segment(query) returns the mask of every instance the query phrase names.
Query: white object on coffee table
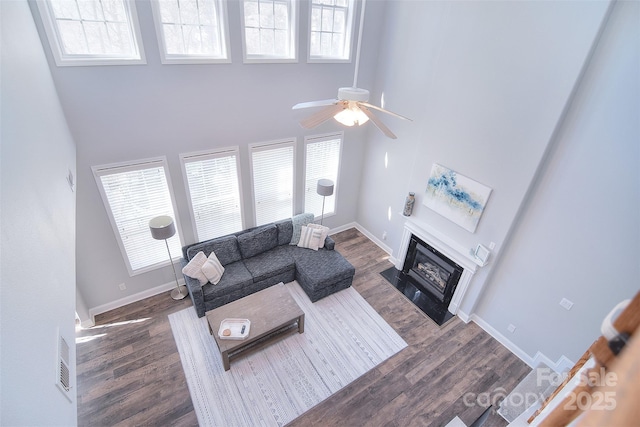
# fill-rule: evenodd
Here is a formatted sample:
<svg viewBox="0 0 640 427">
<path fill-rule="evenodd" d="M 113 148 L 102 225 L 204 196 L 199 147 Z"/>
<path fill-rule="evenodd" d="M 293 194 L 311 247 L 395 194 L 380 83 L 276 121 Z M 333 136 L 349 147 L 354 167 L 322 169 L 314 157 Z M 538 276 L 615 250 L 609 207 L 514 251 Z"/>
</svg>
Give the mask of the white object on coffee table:
<svg viewBox="0 0 640 427">
<path fill-rule="evenodd" d="M 218 336 L 220 339 L 231 340 L 243 340 L 249 335 L 250 327 L 250 320 L 246 319 L 232 318 L 228 318 L 221 321 L 219 330 L 218 331 Z M 231 335 L 225 336 L 222 334 L 225 329 L 229 329 Z M 242 330 L 244 325 L 244 331 Z"/>
</svg>

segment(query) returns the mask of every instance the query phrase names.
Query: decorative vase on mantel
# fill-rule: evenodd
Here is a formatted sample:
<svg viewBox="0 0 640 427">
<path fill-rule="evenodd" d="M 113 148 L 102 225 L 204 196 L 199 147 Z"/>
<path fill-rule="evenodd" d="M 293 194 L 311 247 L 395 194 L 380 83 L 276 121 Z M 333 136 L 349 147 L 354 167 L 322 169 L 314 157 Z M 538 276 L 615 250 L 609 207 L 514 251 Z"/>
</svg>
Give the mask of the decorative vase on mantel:
<svg viewBox="0 0 640 427">
<path fill-rule="evenodd" d="M 412 213 L 415 202 L 415 194 L 414 192 L 410 192 L 406 198 L 403 213 L 404 216 L 410 216 Z"/>
</svg>

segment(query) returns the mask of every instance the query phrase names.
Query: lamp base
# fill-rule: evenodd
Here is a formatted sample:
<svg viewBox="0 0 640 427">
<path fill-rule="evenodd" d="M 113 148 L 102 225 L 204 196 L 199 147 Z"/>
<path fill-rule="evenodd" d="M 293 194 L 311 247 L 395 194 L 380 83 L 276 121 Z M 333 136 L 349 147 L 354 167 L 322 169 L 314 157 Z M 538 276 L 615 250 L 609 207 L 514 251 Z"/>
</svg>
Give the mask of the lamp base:
<svg viewBox="0 0 640 427">
<path fill-rule="evenodd" d="M 188 290 L 187 290 L 186 286 L 182 285 L 175 289 L 173 289 L 171 293 L 171 297 L 175 300 L 181 300 L 185 298 L 188 294 Z"/>
</svg>

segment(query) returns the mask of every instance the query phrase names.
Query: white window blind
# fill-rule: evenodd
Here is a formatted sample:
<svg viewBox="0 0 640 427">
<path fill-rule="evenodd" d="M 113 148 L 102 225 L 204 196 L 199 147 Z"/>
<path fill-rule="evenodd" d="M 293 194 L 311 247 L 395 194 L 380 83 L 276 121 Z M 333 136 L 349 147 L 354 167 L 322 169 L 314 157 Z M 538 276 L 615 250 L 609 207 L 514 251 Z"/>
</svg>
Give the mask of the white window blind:
<svg viewBox="0 0 640 427">
<path fill-rule="evenodd" d="M 190 198 L 191 212 L 198 242 L 242 230 L 243 226 L 238 161 L 238 148 L 212 152 L 193 154 L 186 154 L 182 156 L 184 171 Z"/>
<path fill-rule="evenodd" d="M 297 17 L 296 1 L 292 0 L 242 0 L 242 24 L 243 28 L 244 56 L 245 62 L 293 62 L 297 60 L 297 47 L 296 42 L 297 34 L 296 15 Z"/>
<path fill-rule="evenodd" d="M 145 62 L 137 19 L 135 3 L 127 0 L 46 0 L 37 2 L 43 22 L 57 65 L 118 65 L 130 63 L 137 64 Z"/>
<path fill-rule="evenodd" d="M 294 150 L 295 140 L 272 143 L 258 144 L 250 146 L 256 222 L 257 226 L 293 216 L 294 168 L 295 151 Z"/>
<path fill-rule="evenodd" d="M 310 14 L 309 59 L 312 63 L 315 60 L 340 60 L 345 61 L 350 59 L 350 50 L 353 28 L 354 4 L 354 0 L 312 0 Z"/>
<path fill-rule="evenodd" d="M 222 0 L 152 0 L 151 4 L 156 25 L 156 31 L 160 44 L 163 63 L 186 63 L 229 62 L 228 51 L 228 40 L 225 9 Z"/>
<path fill-rule="evenodd" d="M 325 198 L 324 203 L 324 216 L 335 213 L 336 203 L 336 191 L 338 187 L 338 174 L 340 162 L 341 145 L 343 137 L 343 133 L 310 137 L 305 138 L 306 155 L 305 166 L 305 212 L 313 212 L 317 218 L 322 214 L 323 197 L 317 194 L 317 183 L 319 179 L 329 179 L 334 182 L 334 194 Z"/>
<path fill-rule="evenodd" d="M 182 241 L 174 208 L 173 198 L 168 184 L 169 180 L 164 159 L 153 159 L 134 164 L 93 167 L 93 171 L 117 239 L 130 274 L 134 275 L 167 264 L 169 259 L 165 242 L 153 239 L 149 227 L 149 220 L 160 215 L 170 215 L 176 224 L 176 234 L 167 240 L 173 258 L 180 258 Z"/>
</svg>

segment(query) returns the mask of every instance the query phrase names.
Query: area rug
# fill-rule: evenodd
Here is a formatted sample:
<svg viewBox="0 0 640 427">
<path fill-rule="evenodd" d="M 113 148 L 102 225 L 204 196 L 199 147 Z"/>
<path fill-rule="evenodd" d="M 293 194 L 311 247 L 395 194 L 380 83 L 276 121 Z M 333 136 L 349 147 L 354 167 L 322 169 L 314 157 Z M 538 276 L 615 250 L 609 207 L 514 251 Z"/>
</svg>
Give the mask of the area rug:
<svg viewBox="0 0 640 427">
<path fill-rule="evenodd" d="M 247 356 L 232 361 L 230 371 L 224 371 L 220 354 L 213 338 L 209 332 L 205 317 L 198 318 L 192 306 L 168 316 L 179 352 L 199 426 L 283 426 L 407 346 L 404 341 L 352 287 L 312 303 L 296 281 L 285 285 L 295 300 L 305 313 L 305 333 L 291 335 Z"/>
</svg>

